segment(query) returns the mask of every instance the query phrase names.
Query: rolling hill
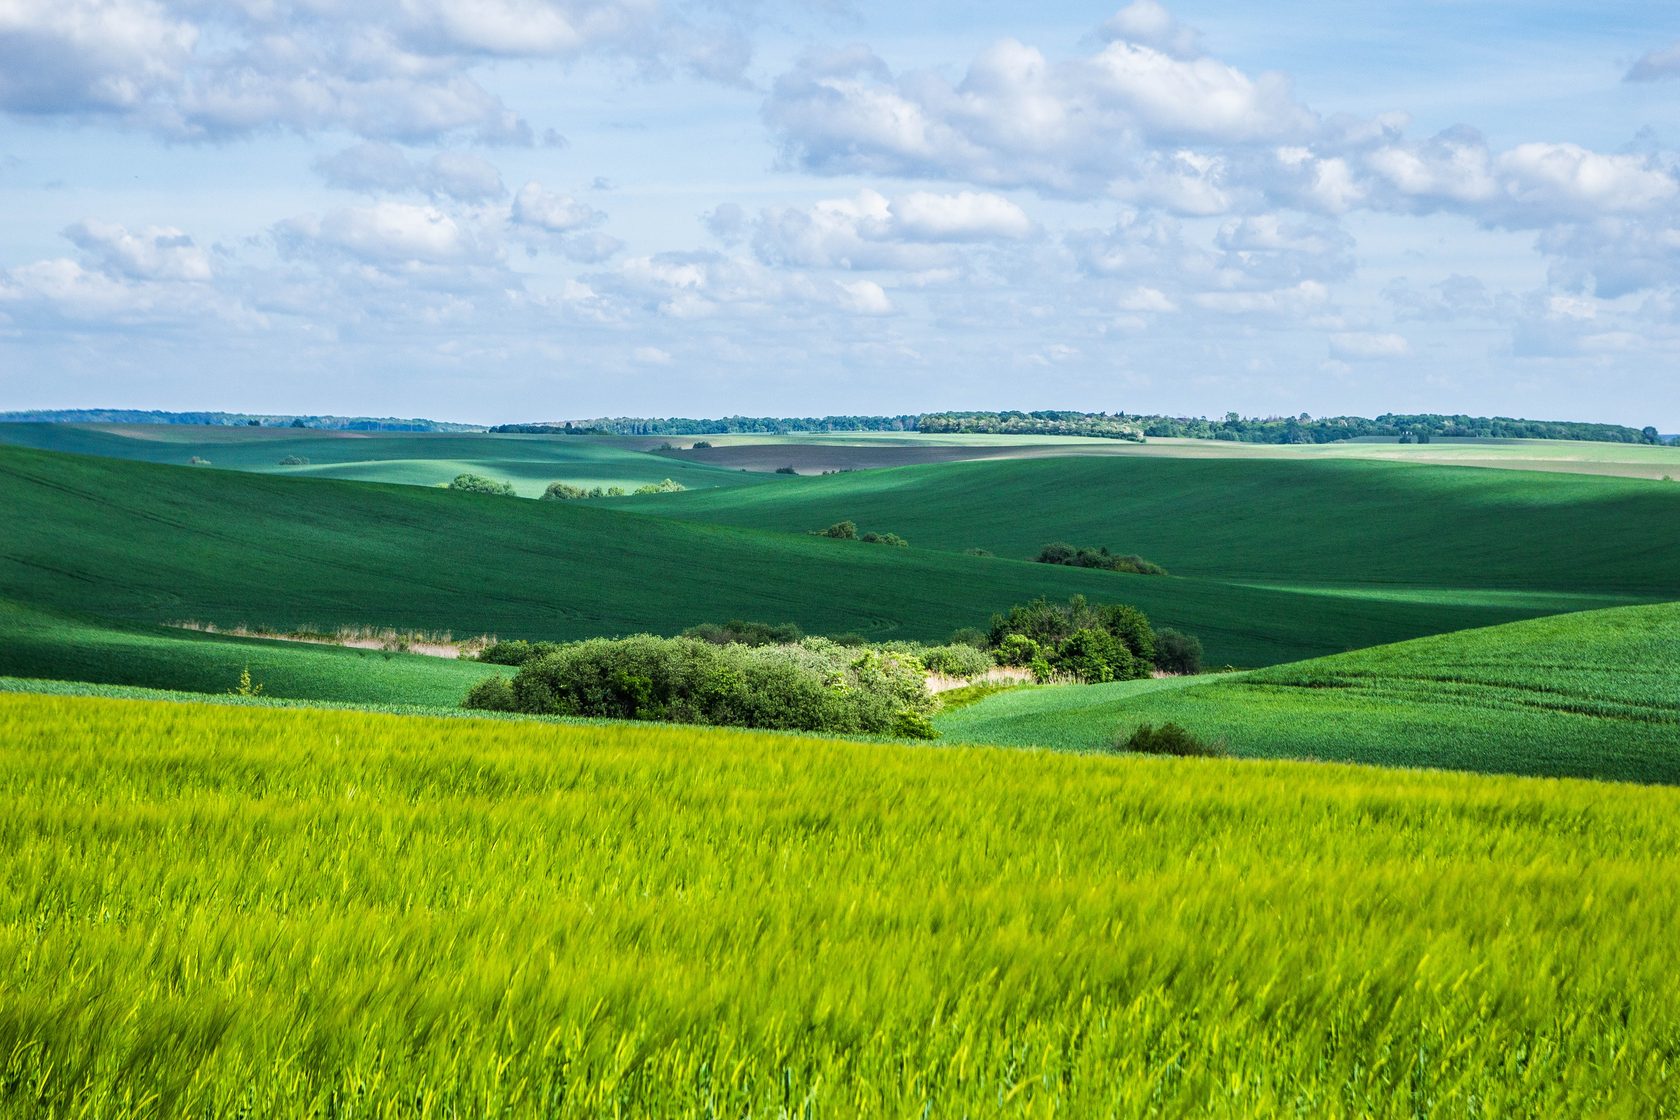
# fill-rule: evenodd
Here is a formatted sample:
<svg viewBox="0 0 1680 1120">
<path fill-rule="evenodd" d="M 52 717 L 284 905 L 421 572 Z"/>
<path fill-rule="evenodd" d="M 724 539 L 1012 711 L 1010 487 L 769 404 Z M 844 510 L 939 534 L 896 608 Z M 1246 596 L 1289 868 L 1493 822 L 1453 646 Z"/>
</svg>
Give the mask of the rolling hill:
<svg viewBox="0 0 1680 1120">
<path fill-rule="evenodd" d="M 0 548 L 0 597 L 41 610 L 152 624 L 188 619 L 282 631 L 304 626 L 358 625 L 556 639 L 636 632 L 672 633 L 699 622 L 739 617 L 797 623 L 809 632 L 938 639 L 960 626 L 983 625 L 993 612 L 1040 594 L 1136 603 L 1157 621 L 1201 635 L 1215 664 L 1264 665 L 1578 607 L 1617 598 L 1588 592 L 1358 591 L 1199 578 L 1164 579 L 1061 568 L 922 548 L 900 549 L 692 522 L 603 507 L 603 503 L 543 503 L 410 487 L 296 479 L 3 448 L 0 452 L 0 500 L 13 517 Z M 643 498 L 637 508 L 648 511 L 685 494 Z"/>
<path fill-rule="evenodd" d="M 941 732 L 958 741 L 1102 750 L 1146 723 L 1174 722 L 1240 756 L 1311 758 L 1402 766 L 1680 783 L 1680 602 L 1570 614 L 1450 634 L 1223 677 L 1025 689 L 999 694 L 937 718 Z"/>
<path fill-rule="evenodd" d="M 862 528 L 900 533 L 919 549 L 988 549 L 1001 557 L 1028 558 L 1052 540 L 1143 555 L 1180 575 L 1289 585 L 1573 593 L 1680 599 L 1680 484 L 1646 480 L 1342 460 L 1314 461 L 1067 457 L 1013 461 L 947 463 L 790 480 L 788 485 L 676 495 L 648 511 L 716 524 L 803 532 L 849 518 Z"/>
<path fill-rule="evenodd" d="M 630 490 L 669 477 L 691 488 L 749 486 L 782 479 L 651 453 L 666 441 L 652 438 L 578 437 L 475 433 L 415 433 L 307 430 L 227 426 L 0 424 L 0 444 L 184 466 L 196 457 L 219 469 L 439 487 L 463 472 L 479 473 L 512 483 L 522 496 L 537 497 L 551 481 L 563 481 L 587 488 L 617 486 Z M 306 464 L 282 465 L 287 458 L 308 460 Z"/>
</svg>

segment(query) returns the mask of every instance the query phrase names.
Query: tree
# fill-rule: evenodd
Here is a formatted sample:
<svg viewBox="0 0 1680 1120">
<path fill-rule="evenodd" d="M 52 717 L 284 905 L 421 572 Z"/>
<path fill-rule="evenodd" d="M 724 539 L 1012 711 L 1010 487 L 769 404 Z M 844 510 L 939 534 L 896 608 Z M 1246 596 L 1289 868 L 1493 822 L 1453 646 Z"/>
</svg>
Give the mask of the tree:
<svg viewBox="0 0 1680 1120">
<path fill-rule="evenodd" d="M 556 481 L 549 484 L 541 496 L 540 500 L 578 500 L 589 496 L 583 488 L 560 481 Z"/>
<path fill-rule="evenodd" d="M 854 522 L 847 520 L 843 520 L 832 525 L 816 534 L 825 537 L 835 539 L 852 540 L 857 539 L 857 528 Z"/>
<path fill-rule="evenodd" d="M 1658 430 L 1652 426 L 1647 426 L 1642 428 L 1640 433 L 1642 442 L 1649 444 L 1655 444 L 1661 442 Z"/>
<path fill-rule="evenodd" d="M 462 473 L 454 478 L 448 485 L 449 490 L 500 496 L 515 496 L 516 492 L 512 485 L 472 473 Z"/>
</svg>

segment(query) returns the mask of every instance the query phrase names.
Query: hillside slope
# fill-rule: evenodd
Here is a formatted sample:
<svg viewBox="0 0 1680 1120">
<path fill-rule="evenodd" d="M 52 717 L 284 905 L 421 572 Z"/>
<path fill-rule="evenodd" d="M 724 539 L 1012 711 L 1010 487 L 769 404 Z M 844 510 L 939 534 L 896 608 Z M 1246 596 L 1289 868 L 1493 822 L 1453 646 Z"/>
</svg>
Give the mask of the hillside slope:
<svg viewBox="0 0 1680 1120">
<path fill-rule="evenodd" d="M 0 600 L 0 677 L 20 677 L 220 694 L 237 688 L 244 670 L 265 696 L 375 706 L 389 705 L 454 707 L 473 685 L 496 670 L 494 666 L 436 657 L 293 642 L 250 639 L 132 623 L 121 624 L 39 610 Z"/>
<path fill-rule="evenodd" d="M 937 639 L 1036 595 L 1134 602 L 1157 621 L 1201 635 L 1215 663 L 1268 664 L 1564 609 L 1571 598 L 1443 596 L 1424 602 L 1239 586 L 1215 580 L 1149 578 L 701 524 L 603 508 L 597 503 L 544 503 L 418 488 L 276 477 L 0 448 L 0 502 L 12 517 L 0 546 L 0 598 L 48 610 L 151 624 L 185 619 L 274 630 L 345 625 L 558 639 L 642 631 L 672 633 L 697 623 L 738 617 L 797 623 L 809 632 Z M 643 510 L 659 506 L 673 495 L 644 499 Z"/>
<path fill-rule="evenodd" d="M 0 444 L 184 466 L 195 456 L 219 469 L 428 486 L 443 485 L 465 471 L 512 483 L 522 496 L 538 497 L 550 482 L 563 481 L 588 488 L 618 486 L 631 490 L 669 477 L 691 488 L 753 486 L 785 480 L 650 452 L 665 441 L 653 439 L 516 435 L 512 434 L 363 432 L 202 426 L 130 425 L 0 424 Z M 281 465 L 286 458 L 307 459 L 307 465 Z"/>
<path fill-rule="evenodd" d="M 0 1112 L 17 1117 L 173 1115 L 817 1116 L 1602 1116 L 1671 1115 L 1680 1099 L 1672 1051 L 1680 981 L 1669 951 L 1680 916 L 1680 794 L 1669 790 L 1293 764 L 1121 759 L 875 744 L 675 727 L 557 726 L 0 694 L 0 1054 Z"/>
<path fill-rule="evenodd" d="M 1143 555 L 1182 575 L 1292 584 L 1350 584 L 1634 594 L 1680 599 L 1680 484 L 1646 480 L 1341 460 L 1306 461 L 1210 460 L 1106 457 L 938 464 L 792 480 L 790 485 L 678 495 L 650 511 L 714 523 L 799 532 L 850 519 L 863 528 L 900 533 L 919 548 L 984 548 L 1004 557 L 1028 558 L 1052 540 Z"/>
<path fill-rule="evenodd" d="M 1175 722 L 1241 756 L 1322 759 L 1498 772 L 1680 783 L 1680 602 L 1572 614 L 1437 636 L 1221 678 L 1043 688 L 1004 693 L 937 718 L 944 734 L 960 741 L 1102 750 L 1146 723 Z"/>
</svg>

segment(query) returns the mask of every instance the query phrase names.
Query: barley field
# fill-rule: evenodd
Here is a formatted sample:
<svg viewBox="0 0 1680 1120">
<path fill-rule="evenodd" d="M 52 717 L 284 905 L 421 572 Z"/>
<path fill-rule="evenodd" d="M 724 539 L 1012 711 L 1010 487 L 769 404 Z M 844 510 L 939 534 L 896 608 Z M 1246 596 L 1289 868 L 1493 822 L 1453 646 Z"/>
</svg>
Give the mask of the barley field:
<svg viewBox="0 0 1680 1120">
<path fill-rule="evenodd" d="M 0 694 L 0 1113 L 9 1117 L 314 1116 L 1662 1116 L 1680 1112 L 1680 976 L 1672 967 L 1673 930 L 1680 926 L 1680 790 L 1278 762 L 1129 759 L 1037 751 L 862 744 L 679 727 L 569 726 Z"/>
</svg>

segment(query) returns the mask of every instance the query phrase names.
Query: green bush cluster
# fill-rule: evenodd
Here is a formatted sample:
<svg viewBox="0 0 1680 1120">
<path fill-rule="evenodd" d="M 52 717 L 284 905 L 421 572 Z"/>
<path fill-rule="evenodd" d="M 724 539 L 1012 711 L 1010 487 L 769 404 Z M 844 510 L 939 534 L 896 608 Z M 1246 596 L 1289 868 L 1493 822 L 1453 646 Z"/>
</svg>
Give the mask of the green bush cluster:
<svg viewBox="0 0 1680 1120">
<path fill-rule="evenodd" d="M 517 667 L 534 658 L 544 656 L 559 649 L 562 643 L 550 642 L 533 642 L 521 639 L 495 641 L 479 653 L 476 659 L 481 662 Z"/>
<path fill-rule="evenodd" d="M 1147 575 L 1169 575 L 1164 567 L 1134 554 L 1114 555 L 1105 547 L 1098 549 L 1074 546 L 1059 542 L 1043 546 L 1035 561 L 1041 563 Z"/>
<path fill-rule="evenodd" d="M 1143 724 L 1123 743 L 1116 742 L 1116 749 L 1138 753 L 1184 757 L 1223 757 L 1227 754 L 1219 745 L 1205 742 L 1176 723 L 1168 722 L 1157 728 L 1149 724 Z"/>
<path fill-rule="evenodd" d="M 1202 671 L 1203 645 L 1196 637 L 1172 629 L 1163 628 L 1155 633 L 1155 666 L 1164 672 L 1181 675 L 1195 675 Z"/>
<path fill-rule="evenodd" d="M 1091 605 L 1080 595 L 1062 604 L 1042 598 L 1013 606 L 1007 614 L 994 615 L 987 641 L 1000 664 L 1030 668 L 1040 681 L 1061 673 L 1087 683 L 1150 677 L 1160 655 L 1157 636 L 1144 613 L 1126 604 Z M 1182 649 L 1175 644 L 1174 656 L 1182 657 Z M 1199 665 L 1199 642 L 1196 646 Z"/>
<path fill-rule="evenodd" d="M 636 495 L 643 495 L 682 492 L 687 489 L 684 485 L 669 478 L 667 478 L 658 483 L 642 485 L 632 492 Z"/>
<path fill-rule="evenodd" d="M 805 637 L 798 626 L 792 623 L 770 624 L 733 619 L 723 624 L 703 623 L 685 630 L 681 636 L 720 645 L 739 644 L 749 646 L 784 645 L 796 644 Z"/>
<path fill-rule="evenodd" d="M 585 488 L 560 481 L 549 483 L 539 500 L 581 500 L 623 496 L 627 493 L 624 488 L 618 486 Z"/>
<path fill-rule="evenodd" d="M 295 466 L 310 465 L 310 459 L 293 454 L 284 457 L 278 461 L 278 465 L 285 466 Z"/>
<path fill-rule="evenodd" d="M 934 733 L 927 719 L 937 703 L 925 688 L 923 665 L 913 656 L 875 649 L 851 650 L 820 638 L 789 646 L 718 645 L 691 638 L 663 638 L 641 635 L 622 639 L 593 639 L 566 645 L 523 664 L 511 681 L 479 683 L 464 701 L 464 706 L 486 710 L 812 731 L 876 733 L 925 738 Z"/>
<path fill-rule="evenodd" d="M 516 491 L 511 484 L 472 473 L 463 473 L 456 476 L 447 486 L 448 490 L 500 496 L 516 496 Z"/>
<path fill-rule="evenodd" d="M 880 533 L 872 531 L 859 534 L 856 524 L 849 520 L 843 520 L 832 525 L 825 529 L 812 531 L 812 535 L 833 539 L 848 540 L 858 540 L 868 543 L 884 544 L 895 547 L 905 548 L 909 547 L 908 541 L 894 532 Z"/>
</svg>

